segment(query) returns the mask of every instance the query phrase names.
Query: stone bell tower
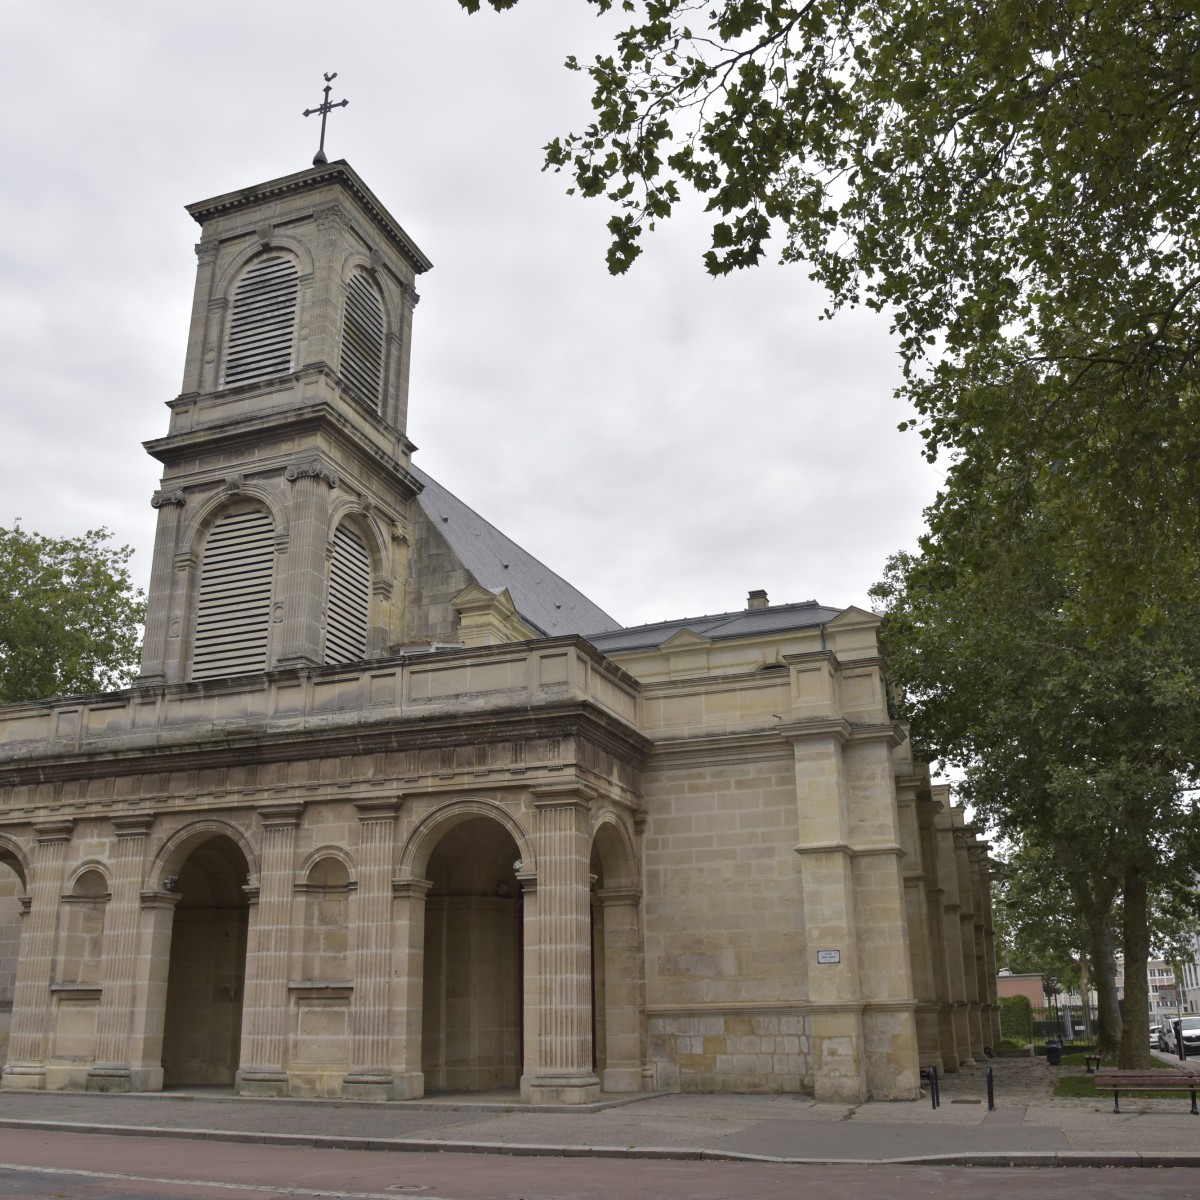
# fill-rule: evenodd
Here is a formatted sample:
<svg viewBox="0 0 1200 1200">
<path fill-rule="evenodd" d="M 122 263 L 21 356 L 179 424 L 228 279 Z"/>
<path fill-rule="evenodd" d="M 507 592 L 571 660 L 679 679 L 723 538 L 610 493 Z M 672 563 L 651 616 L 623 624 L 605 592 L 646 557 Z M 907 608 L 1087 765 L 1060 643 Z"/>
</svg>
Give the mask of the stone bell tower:
<svg viewBox="0 0 1200 1200">
<path fill-rule="evenodd" d="M 386 653 L 400 638 L 410 503 L 421 487 L 409 471 L 412 446 L 405 434 L 415 278 L 432 265 L 346 162 L 337 161 L 188 206 L 202 233 L 182 393 L 172 402 L 169 433 L 145 446 L 163 465 L 161 488 L 152 499 L 158 518 L 140 682 L 170 684 L 264 672 L 276 668 L 356 661 Z"/>
</svg>

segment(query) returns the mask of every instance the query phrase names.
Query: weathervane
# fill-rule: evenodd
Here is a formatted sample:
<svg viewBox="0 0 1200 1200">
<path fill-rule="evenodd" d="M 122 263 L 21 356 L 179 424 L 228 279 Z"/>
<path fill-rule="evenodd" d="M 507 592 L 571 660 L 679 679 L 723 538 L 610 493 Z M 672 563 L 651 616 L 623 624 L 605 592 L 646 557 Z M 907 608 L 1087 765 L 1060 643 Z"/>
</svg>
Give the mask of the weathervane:
<svg viewBox="0 0 1200 1200">
<path fill-rule="evenodd" d="M 324 150 L 325 133 L 327 116 L 334 108 L 347 106 L 349 101 L 345 99 L 330 103 L 331 83 L 337 76 L 337 72 L 323 74 L 326 84 L 324 88 L 324 101 L 318 106 L 304 111 L 303 115 L 306 117 L 318 112 L 322 116 L 319 149 L 313 160 L 313 166 L 327 164 L 328 160 Z"/>
</svg>

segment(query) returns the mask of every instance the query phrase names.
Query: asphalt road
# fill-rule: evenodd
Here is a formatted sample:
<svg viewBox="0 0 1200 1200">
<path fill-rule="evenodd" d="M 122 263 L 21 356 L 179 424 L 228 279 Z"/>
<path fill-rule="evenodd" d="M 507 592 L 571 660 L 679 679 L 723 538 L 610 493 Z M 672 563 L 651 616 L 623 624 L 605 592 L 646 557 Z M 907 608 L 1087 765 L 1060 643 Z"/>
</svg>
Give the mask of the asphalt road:
<svg viewBox="0 0 1200 1200">
<path fill-rule="evenodd" d="M 42 1200 L 391 1200 L 408 1195 L 427 1200 L 708 1200 L 861 1200 L 865 1196 L 903 1200 L 920 1197 L 1020 1200 L 1039 1198 L 1105 1200 L 1200 1198 L 1200 1169 L 966 1168 L 783 1165 L 744 1163 L 536 1158 L 491 1155 L 358 1152 L 79 1134 L 0 1131 L 0 1197 Z"/>
</svg>

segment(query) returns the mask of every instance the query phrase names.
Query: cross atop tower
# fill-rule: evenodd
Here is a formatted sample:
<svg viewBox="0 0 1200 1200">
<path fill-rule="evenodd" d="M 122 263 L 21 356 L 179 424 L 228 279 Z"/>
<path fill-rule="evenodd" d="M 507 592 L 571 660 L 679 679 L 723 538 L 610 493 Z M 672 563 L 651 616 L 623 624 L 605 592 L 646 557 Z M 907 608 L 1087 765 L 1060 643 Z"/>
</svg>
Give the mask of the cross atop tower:
<svg viewBox="0 0 1200 1200">
<path fill-rule="evenodd" d="M 322 117 L 321 126 L 319 148 L 313 159 L 313 166 L 326 165 L 328 160 L 324 150 L 324 145 L 327 115 L 335 108 L 348 106 L 348 99 L 343 99 L 337 102 L 330 102 L 331 83 L 337 76 L 337 72 L 323 74 L 326 84 L 324 88 L 324 101 L 318 106 L 304 111 L 303 115 L 306 117 L 315 113 L 320 113 Z"/>
</svg>

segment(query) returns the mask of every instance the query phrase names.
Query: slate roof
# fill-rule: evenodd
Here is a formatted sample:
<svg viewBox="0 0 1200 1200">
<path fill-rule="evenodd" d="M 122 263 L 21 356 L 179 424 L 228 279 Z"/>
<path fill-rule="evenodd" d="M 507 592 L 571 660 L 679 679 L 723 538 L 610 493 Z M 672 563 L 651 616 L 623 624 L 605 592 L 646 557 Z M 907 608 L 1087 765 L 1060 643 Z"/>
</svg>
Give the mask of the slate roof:
<svg viewBox="0 0 1200 1200">
<path fill-rule="evenodd" d="M 600 651 L 605 654 L 656 648 L 684 629 L 715 641 L 738 637 L 752 636 L 822 625 L 840 615 L 844 610 L 809 601 L 663 622 L 614 630 L 589 632 L 586 637 Z"/>
<path fill-rule="evenodd" d="M 410 469 L 424 487 L 417 500 L 461 562 L 481 586 L 497 593 L 506 587 L 520 615 L 547 636 L 621 630 L 619 623 L 566 581 L 477 514 L 472 509 L 416 466 Z"/>
</svg>

